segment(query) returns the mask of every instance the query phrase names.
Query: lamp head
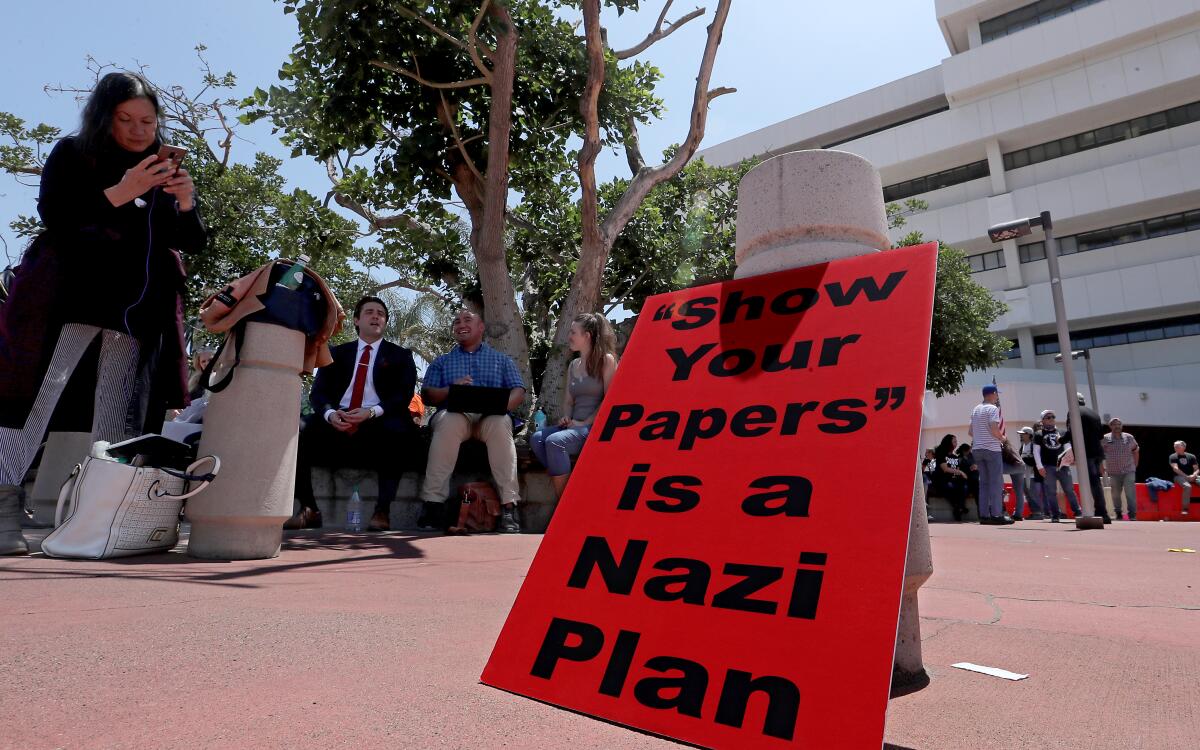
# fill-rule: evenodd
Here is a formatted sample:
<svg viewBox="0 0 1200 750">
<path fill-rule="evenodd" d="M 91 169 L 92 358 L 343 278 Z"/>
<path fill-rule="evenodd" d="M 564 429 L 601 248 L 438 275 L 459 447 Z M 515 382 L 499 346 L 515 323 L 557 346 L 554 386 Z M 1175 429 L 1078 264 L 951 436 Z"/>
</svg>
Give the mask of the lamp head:
<svg viewBox="0 0 1200 750">
<path fill-rule="evenodd" d="M 1028 218 L 1021 219 L 995 225 L 988 229 L 988 236 L 993 243 L 998 243 L 1008 240 L 1030 235 L 1032 232 L 1032 221 Z"/>
</svg>

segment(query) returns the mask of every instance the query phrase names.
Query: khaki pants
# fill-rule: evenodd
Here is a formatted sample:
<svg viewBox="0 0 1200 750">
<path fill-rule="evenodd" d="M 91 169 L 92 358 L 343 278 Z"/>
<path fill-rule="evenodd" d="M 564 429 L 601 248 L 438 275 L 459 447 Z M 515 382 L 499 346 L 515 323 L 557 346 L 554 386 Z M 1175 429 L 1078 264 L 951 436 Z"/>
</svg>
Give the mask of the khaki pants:
<svg viewBox="0 0 1200 750">
<path fill-rule="evenodd" d="M 501 503 L 505 505 L 517 503 L 520 497 L 511 419 L 506 415 L 483 416 L 477 413 L 459 413 L 440 410 L 432 420 L 433 433 L 421 495 L 421 500 L 442 503 L 449 497 L 449 481 L 454 469 L 462 442 L 472 438 L 481 440 L 486 445 L 491 472 L 500 496 Z"/>
</svg>

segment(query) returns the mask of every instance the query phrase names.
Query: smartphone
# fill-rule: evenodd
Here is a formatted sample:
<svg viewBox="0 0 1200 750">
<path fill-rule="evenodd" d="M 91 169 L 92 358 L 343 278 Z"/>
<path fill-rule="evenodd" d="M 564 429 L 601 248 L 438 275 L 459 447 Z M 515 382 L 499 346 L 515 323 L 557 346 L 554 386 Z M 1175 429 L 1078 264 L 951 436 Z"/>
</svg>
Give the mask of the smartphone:
<svg viewBox="0 0 1200 750">
<path fill-rule="evenodd" d="M 188 153 L 188 149 L 167 144 L 163 144 L 160 148 L 157 154 L 157 164 L 168 160 L 177 171 L 181 166 L 183 161 Z"/>
</svg>

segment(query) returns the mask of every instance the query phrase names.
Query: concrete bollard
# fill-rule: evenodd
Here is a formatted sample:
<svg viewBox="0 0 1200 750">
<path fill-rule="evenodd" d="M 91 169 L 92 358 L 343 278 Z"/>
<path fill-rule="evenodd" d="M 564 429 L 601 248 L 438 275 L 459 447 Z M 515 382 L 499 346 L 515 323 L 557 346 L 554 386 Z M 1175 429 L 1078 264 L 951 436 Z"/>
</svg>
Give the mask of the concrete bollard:
<svg viewBox="0 0 1200 750">
<path fill-rule="evenodd" d="M 76 464 L 80 463 L 90 452 L 92 444 L 91 432 L 50 432 L 44 449 L 34 484 L 27 501 L 34 511 L 32 525 L 36 527 L 53 527 L 55 512 L 60 491 Z"/>
<path fill-rule="evenodd" d="M 292 515 L 298 435 L 305 333 L 270 324 L 251 322 L 245 325 L 239 363 L 227 388 L 210 396 L 198 455 L 217 455 L 222 463 L 220 474 L 206 491 L 188 500 L 186 514 L 191 526 L 187 554 L 197 558 L 228 560 L 271 558 L 277 555 L 281 544 L 283 522 Z"/>
<path fill-rule="evenodd" d="M 763 162 L 745 175 L 739 186 L 736 243 L 737 279 L 877 252 L 890 247 L 880 176 L 870 163 L 857 155 L 833 150 L 810 150 L 786 153 Z M 903 593 L 893 670 L 893 690 L 926 680 L 922 659 L 917 591 L 933 572 L 922 480 L 918 466 L 916 472 Z"/>
</svg>

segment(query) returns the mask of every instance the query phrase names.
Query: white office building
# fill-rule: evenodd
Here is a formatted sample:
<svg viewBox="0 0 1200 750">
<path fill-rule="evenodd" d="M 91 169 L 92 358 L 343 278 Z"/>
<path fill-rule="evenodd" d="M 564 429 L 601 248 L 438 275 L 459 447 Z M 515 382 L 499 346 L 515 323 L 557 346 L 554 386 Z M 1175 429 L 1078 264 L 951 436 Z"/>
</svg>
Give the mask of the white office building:
<svg viewBox="0 0 1200 750">
<path fill-rule="evenodd" d="M 927 401 L 926 446 L 946 431 L 966 435 L 967 412 L 979 399 L 979 385 L 997 378 L 1008 423 L 1030 423 L 1044 407 L 1066 416 L 1047 266 L 1040 234 L 993 246 L 985 232 L 990 225 L 1050 210 L 1060 245 L 1063 285 L 1074 349 L 1090 350 L 1101 410 L 1149 433 L 1191 435 L 1193 449 L 1200 443 L 1200 304 L 1200 0 L 935 0 L 936 12 L 950 55 L 938 66 L 703 150 L 707 162 L 724 165 L 799 149 L 836 148 L 862 155 L 879 168 L 888 202 L 914 197 L 927 201 L 929 210 L 911 217 L 896 238 L 913 229 L 967 251 L 977 280 L 1009 307 L 993 329 L 1016 342 L 1008 363 L 992 372 L 970 374 L 962 394 Z M 1075 362 L 1081 391 L 1089 391 L 1082 359 Z"/>
</svg>

